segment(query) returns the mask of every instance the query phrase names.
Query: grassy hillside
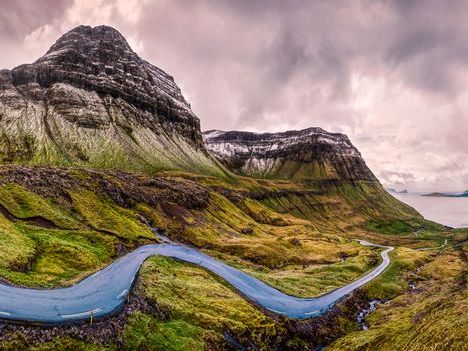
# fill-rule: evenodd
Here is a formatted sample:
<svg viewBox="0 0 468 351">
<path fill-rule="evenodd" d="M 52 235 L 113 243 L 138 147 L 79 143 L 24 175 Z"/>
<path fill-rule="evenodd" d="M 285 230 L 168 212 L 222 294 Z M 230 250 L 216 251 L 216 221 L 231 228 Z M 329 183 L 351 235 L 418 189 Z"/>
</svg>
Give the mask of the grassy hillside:
<svg viewBox="0 0 468 351">
<path fill-rule="evenodd" d="M 16 283 L 37 285 L 64 284 L 102 266 L 119 255 L 139 245 L 157 240 L 142 218 L 171 238 L 197 247 L 292 293 L 312 295 L 334 288 L 361 275 L 376 263 L 376 253 L 348 239 L 368 235 L 366 226 L 377 221 L 389 222 L 406 219 L 408 235 L 400 234 L 411 244 L 412 230 L 419 227 L 423 221 L 416 213 L 377 188 L 373 191 L 369 185 L 321 188 L 311 189 L 295 183 L 262 181 L 238 178 L 228 182 L 217 178 L 176 173 L 162 173 L 153 177 L 143 174 L 75 169 L 27 168 L 8 167 L 0 169 L 0 221 L 4 235 L 0 244 L 7 254 L 3 256 L 0 271 L 4 278 Z M 294 287 L 296 279 L 304 279 L 304 283 Z M 339 271 L 340 277 L 337 281 L 333 274 Z"/>
<path fill-rule="evenodd" d="M 0 260 L 0 278 L 14 284 L 47 287 L 69 285 L 113 261 L 117 257 L 140 245 L 158 241 L 152 230 L 157 229 L 172 239 L 186 243 L 251 274 L 288 293 L 299 296 L 315 296 L 337 288 L 355 279 L 374 267 L 379 261 L 378 250 L 361 246 L 352 239 L 360 238 L 401 246 L 394 253 L 392 265 L 382 278 L 365 288 L 368 297 L 390 298 L 404 293 L 408 287 L 405 274 L 432 259 L 430 252 L 415 250 L 421 247 L 440 245 L 447 236 L 438 225 L 425 221 L 414 211 L 387 194 L 378 184 L 366 183 L 347 184 L 333 183 L 302 184 L 242 178 L 221 179 L 213 177 L 170 172 L 163 172 L 153 175 L 112 171 L 62 168 L 1 167 L 0 172 L 0 248 L 3 254 Z M 118 342 L 113 338 L 92 346 L 96 349 L 114 349 L 118 347 L 147 350 L 182 350 L 211 349 L 237 343 L 268 349 L 279 346 L 305 350 L 311 334 L 292 333 L 289 322 L 272 318 L 242 298 L 225 283 L 202 269 L 166 258 L 152 258 L 143 267 L 136 295 L 145 297 L 159 313 L 153 314 L 143 311 L 132 312 L 118 333 Z M 1 345 L 6 349 L 19 342 L 24 349 L 85 349 L 92 340 L 78 342 L 75 335 L 56 338 L 48 344 L 36 345 L 34 338 L 9 335 Z M 339 332 L 356 328 L 351 315 L 340 322 Z"/>
<path fill-rule="evenodd" d="M 467 256 L 468 250 L 465 246 L 443 251 L 410 277 L 416 282 L 416 289 L 402 294 L 378 308 L 368 319 L 370 326 L 368 331 L 353 332 L 334 343 L 329 349 L 334 350 L 425 350 L 429 351 L 436 350 L 467 350 L 468 311 L 466 307 L 468 303 L 467 277 L 468 267 Z"/>
</svg>

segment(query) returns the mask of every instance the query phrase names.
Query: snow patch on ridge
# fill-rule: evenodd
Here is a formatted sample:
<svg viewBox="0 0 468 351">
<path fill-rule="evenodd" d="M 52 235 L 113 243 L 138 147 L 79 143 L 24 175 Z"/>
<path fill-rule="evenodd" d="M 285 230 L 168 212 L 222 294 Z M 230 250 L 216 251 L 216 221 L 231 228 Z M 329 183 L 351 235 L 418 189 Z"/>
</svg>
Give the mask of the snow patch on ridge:
<svg viewBox="0 0 468 351">
<path fill-rule="evenodd" d="M 263 177 L 283 179 L 300 179 L 315 180 L 340 179 L 353 181 L 357 180 L 376 181 L 375 177 L 366 165 L 359 152 L 352 144 L 346 135 L 338 133 L 330 133 L 320 128 L 309 128 L 298 131 L 289 131 L 277 133 L 254 133 L 250 132 L 210 130 L 202 133 L 206 149 L 222 163 L 239 174 L 257 177 Z"/>
<path fill-rule="evenodd" d="M 338 155 L 360 157 L 360 154 L 345 135 L 341 134 L 329 133 L 320 128 L 310 128 L 305 130 L 276 133 L 266 133 L 234 132 L 226 132 L 218 130 L 211 130 L 203 133 L 203 139 L 208 150 L 222 157 L 239 155 L 240 154 L 264 154 L 268 152 L 283 150 L 301 145 L 306 146 L 312 144 L 326 144 L 333 148 Z"/>
</svg>

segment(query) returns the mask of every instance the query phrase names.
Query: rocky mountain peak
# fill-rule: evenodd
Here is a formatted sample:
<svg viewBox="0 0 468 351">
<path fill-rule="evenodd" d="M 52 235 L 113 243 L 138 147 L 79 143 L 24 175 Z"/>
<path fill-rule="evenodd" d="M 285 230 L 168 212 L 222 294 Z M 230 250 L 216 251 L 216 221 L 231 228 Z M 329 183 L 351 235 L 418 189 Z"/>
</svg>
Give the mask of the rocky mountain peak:
<svg viewBox="0 0 468 351">
<path fill-rule="evenodd" d="M 353 145 L 346 135 L 338 133 L 331 133 L 319 128 L 308 128 L 303 130 L 274 133 L 257 133 L 238 131 L 229 131 L 211 130 L 202 133 L 207 148 L 218 160 L 237 173 L 250 176 L 271 178 L 305 180 L 317 180 L 376 181 L 375 177 L 366 165 L 359 152 Z"/>
<path fill-rule="evenodd" d="M 66 82 L 71 85 L 92 89 L 100 93 L 122 98 L 147 110 L 152 111 L 158 108 L 158 103 L 162 98 L 176 105 L 175 108 L 184 110 L 185 117 L 196 118 L 191 111 L 180 90 L 175 83 L 173 77 L 142 59 L 132 50 L 126 40 L 116 29 L 106 26 L 91 27 L 87 26 L 79 26 L 65 34 L 49 49 L 45 55 L 32 64 L 19 66 L 12 71 L 14 83 L 21 84 L 36 82 L 43 87 L 47 87 L 56 82 Z M 166 106 L 161 106 L 163 110 L 167 110 Z"/>
<path fill-rule="evenodd" d="M 203 144 L 199 121 L 171 76 L 138 56 L 131 48 L 126 40 L 116 29 L 106 26 L 91 27 L 81 25 L 65 34 L 40 58 L 31 64 L 23 64 L 11 70 L 0 70 L 0 162 L 22 162 L 96 165 L 100 167 L 114 167 L 149 169 L 218 170 L 219 166 L 208 154 Z"/>
<path fill-rule="evenodd" d="M 100 56 L 100 59 L 106 60 L 108 58 L 112 57 L 114 53 L 130 52 L 134 55 L 136 55 L 132 50 L 126 40 L 119 31 L 111 27 L 102 25 L 95 27 L 81 25 L 71 30 L 58 39 L 53 46 L 49 49 L 44 57 L 40 58 L 37 62 L 46 60 L 54 57 L 58 57 L 61 52 L 68 50 L 74 50 L 84 55 L 89 56 L 93 55 L 96 53 L 102 53 L 107 50 L 109 51 L 110 55 Z"/>
</svg>

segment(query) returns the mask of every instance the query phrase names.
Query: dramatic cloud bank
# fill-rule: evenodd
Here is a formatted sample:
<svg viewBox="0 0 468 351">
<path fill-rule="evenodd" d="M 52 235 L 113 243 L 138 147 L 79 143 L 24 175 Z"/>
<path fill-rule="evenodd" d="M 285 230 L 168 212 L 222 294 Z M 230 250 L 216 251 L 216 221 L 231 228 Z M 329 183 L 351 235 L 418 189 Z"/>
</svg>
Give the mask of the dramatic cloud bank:
<svg viewBox="0 0 468 351">
<path fill-rule="evenodd" d="M 0 40 L 3 50 L 0 60 L 0 68 L 11 68 L 21 63 L 30 62 L 41 56 L 60 35 L 80 24 L 114 26 L 126 36 L 133 48 L 144 58 L 173 75 L 201 121 L 203 129 L 237 129 L 259 131 L 274 131 L 320 126 L 330 131 L 345 132 L 361 151 L 368 164 L 386 186 L 416 190 L 463 190 L 468 187 L 468 82 L 468 5 L 463 1 L 372 1 L 192 0 L 115 0 L 75 0 L 21 1 L 5 0 L 0 4 Z"/>
</svg>

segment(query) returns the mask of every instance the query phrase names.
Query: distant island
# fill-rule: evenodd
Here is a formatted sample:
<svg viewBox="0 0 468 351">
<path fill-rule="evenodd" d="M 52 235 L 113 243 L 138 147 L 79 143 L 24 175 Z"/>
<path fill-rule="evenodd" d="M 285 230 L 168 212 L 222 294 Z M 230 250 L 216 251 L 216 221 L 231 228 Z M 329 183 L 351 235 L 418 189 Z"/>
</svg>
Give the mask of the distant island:
<svg viewBox="0 0 468 351">
<path fill-rule="evenodd" d="M 465 190 L 464 192 L 457 194 L 452 194 L 440 192 L 434 192 L 422 195 L 422 196 L 437 197 L 468 197 L 468 190 Z"/>
</svg>

